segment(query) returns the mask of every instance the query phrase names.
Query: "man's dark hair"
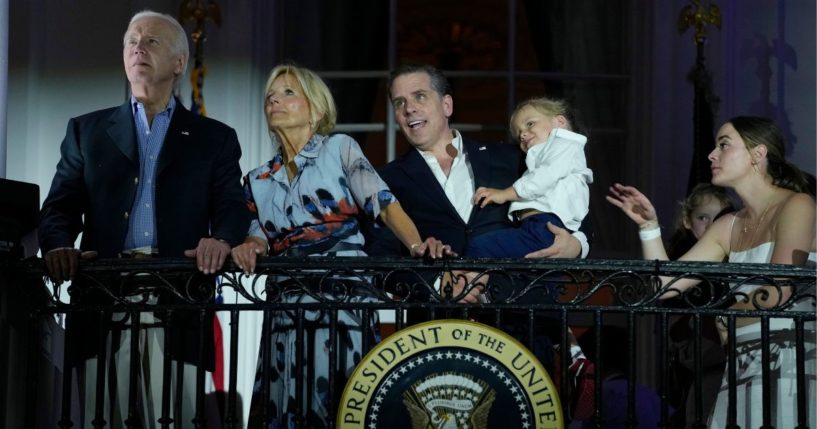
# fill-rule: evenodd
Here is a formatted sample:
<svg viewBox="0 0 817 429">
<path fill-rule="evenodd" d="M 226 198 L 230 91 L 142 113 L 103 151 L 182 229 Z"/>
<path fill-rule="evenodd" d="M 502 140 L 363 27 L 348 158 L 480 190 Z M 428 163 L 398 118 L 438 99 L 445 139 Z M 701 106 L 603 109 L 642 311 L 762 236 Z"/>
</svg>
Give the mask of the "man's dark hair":
<svg viewBox="0 0 817 429">
<path fill-rule="evenodd" d="M 441 71 L 431 65 L 423 64 L 404 64 L 391 71 L 389 77 L 387 85 L 389 95 L 389 99 L 391 99 L 391 89 L 395 79 L 403 75 L 420 72 L 425 73 L 429 75 L 432 89 L 438 93 L 441 97 L 447 95 L 452 95 L 452 89 L 448 80 Z"/>
</svg>

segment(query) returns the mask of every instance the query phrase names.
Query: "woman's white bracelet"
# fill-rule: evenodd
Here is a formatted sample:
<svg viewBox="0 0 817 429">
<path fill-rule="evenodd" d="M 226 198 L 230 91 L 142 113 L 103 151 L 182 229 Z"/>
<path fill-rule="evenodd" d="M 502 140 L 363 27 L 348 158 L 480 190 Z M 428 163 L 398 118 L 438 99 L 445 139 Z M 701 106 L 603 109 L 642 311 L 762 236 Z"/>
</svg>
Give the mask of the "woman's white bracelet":
<svg viewBox="0 0 817 429">
<path fill-rule="evenodd" d="M 641 241 L 646 241 L 655 239 L 661 237 L 661 230 L 659 226 L 654 228 L 645 230 L 639 230 L 639 236 Z"/>
</svg>

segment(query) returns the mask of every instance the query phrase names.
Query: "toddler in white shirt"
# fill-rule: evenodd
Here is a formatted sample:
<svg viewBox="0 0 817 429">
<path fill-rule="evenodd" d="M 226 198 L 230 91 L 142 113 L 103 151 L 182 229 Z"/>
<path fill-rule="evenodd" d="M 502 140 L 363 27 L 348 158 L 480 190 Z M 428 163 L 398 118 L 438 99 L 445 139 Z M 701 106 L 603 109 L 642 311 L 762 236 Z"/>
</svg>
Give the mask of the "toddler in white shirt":
<svg viewBox="0 0 817 429">
<path fill-rule="evenodd" d="M 511 187 L 500 189 L 480 187 L 475 192 L 474 203 L 483 207 L 490 203 L 501 204 L 510 201 L 509 218 L 520 223 L 517 228 L 499 230 L 477 236 L 469 245 L 465 255 L 475 257 L 523 257 L 527 254 L 553 245 L 554 236 L 547 227 L 548 222 L 573 232 L 577 230 L 588 212 L 589 202 L 589 185 L 593 178 L 592 172 L 586 165 L 584 146 L 587 140 L 585 136 L 571 131 L 570 113 L 566 102 L 542 97 L 528 100 L 519 104 L 510 118 L 511 134 L 518 139 L 521 150 L 526 153 L 527 170 Z"/>
</svg>

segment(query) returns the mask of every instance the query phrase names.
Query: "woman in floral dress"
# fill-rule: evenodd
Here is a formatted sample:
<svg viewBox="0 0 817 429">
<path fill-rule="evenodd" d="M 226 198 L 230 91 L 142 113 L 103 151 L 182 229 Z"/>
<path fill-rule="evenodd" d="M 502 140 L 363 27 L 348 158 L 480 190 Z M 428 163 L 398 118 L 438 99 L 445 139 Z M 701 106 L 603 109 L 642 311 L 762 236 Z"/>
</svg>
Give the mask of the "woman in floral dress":
<svg viewBox="0 0 817 429">
<path fill-rule="evenodd" d="M 264 107 L 273 147 L 273 159 L 250 172 L 244 178 L 245 195 L 254 217 L 246 241 L 232 250 L 233 261 L 247 273 L 254 273 L 257 255 L 304 256 L 364 256 L 360 218 L 377 219 L 390 228 L 415 257 L 424 256 L 439 257 L 451 250 L 432 237 L 422 240 L 415 226 L 366 158 L 355 140 L 344 134 L 328 135 L 335 127 L 336 110 L 333 98 L 325 83 L 312 71 L 292 65 L 282 65 L 273 69 L 266 84 Z M 271 351 L 269 411 L 273 418 L 271 427 L 292 427 L 298 410 L 305 415 L 307 427 L 324 427 L 332 417 L 328 408 L 329 316 L 327 312 L 306 311 L 306 348 L 302 362 L 305 406 L 301 400 L 296 400 L 296 349 L 295 320 L 292 314 L 275 312 L 270 342 Z M 343 372 L 336 384 L 338 391 L 362 355 L 362 343 L 364 334 L 376 339 L 376 320 L 363 320 L 362 311 L 338 311 L 338 370 Z M 329 289 L 321 289 L 322 294 L 303 293 L 308 284 L 289 287 L 272 280 L 267 293 L 278 294 L 281 301 L 303 303 L 316 302 L 316 297 L 336 299 Z M 343 298 L 355 302 L 375 300 L 366 290 L 364 280 L 345 277 L 337 283 L 352 287 L 353 296 Z M 253 408 L 260 404 L 260 367 Z"/>
</svg>

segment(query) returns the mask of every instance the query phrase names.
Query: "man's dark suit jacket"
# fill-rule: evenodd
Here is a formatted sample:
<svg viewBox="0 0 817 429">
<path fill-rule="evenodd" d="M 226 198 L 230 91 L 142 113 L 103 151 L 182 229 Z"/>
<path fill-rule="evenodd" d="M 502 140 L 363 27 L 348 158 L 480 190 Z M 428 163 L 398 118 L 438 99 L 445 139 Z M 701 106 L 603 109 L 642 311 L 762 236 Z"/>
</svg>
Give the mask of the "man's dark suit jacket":
<svg viewBox="0 0 817 429">
<path fill-rule="evenodd" d="M 425 161 L 416 149 L 412 148 L 402 156 L 381 168 L 380 174 L 418 229 L 422 238 L 432 236 L 451 246 L 459 255 L 463 254 L 472 238 L 487 232 L 512 227 L 508 217 L 509 204 L 488 204 L 484 208 L 474 207 L 468 222 L 464 222 L 450 202 Z M 464 139 L 463 144 L 474 176 L 475 188 L 484 187 L 503 189 L 513 185 L 525 167 L 521 159 L 521 152 L 516 145 L 495 143 L 481 143 Z M 536 339 L 529 339 L 526 327 L 526 314 L 515 314 L 506 311 L 502 328 L 530 347 L 547 369 L 552 370 L 552 359 L 551 336 L 558 341 L 556 329 L 559 323 L 540 317 Z M 367 250 L 371 256 L 396 256 L 406 252 L 388 228 L 378 228 Z M 502 300 L 512 293 L 514 286 L 507 283 L 508 278 L 494 277 L 496 287 L 492 292 L 495 299 Z M 534 303 L 551 302 L 544 294 L 527 294 L 520 302 Z M 422 311 L 409 310 L 409 322 L 426 321 L 428 316 Z M 424 290 L 414 290 L 415 299 L 423 300 Z M 392 281 L 405 281 L 410 283 L 415 280 L 393 276 Z M 385 288 L 394 288 L 390 283 Z"/>
<path fill-rule="evenodd" d="M 82 232 L 81 251 L 98 251 L 101 258 L 117 257 L 122 251 L 129 225 L 129 214 L 135 201 L 139 174 L 139 153 L 132 108 L 129 101 L 121 106 L 93 112 L 70 120 L 61 147 L 61 158 L 48 196 L 43 204 L 38 233 L 43 254 L 58 247 L 73 247 L 76 237 Z M 178 100 L 159 156 L 155 180 L 155 219 L 159 256 L 170 257 L 183 257 L 184 250 L 195 248 L 201 238 L 211 236 L 234 246 L 242 242 L 248 232 L 249 214 L 240 184 L 241 173 L 239 163 L 241 152 L 235 131 L 220 122 L 192 114 Z M 176 354 L 189 362 L 198 362 L 197 334 L 192 337 Z M 203 363 L 209 368 L 212 364 L 212 353 L 208 353 Z"/>
<path fill-rule="evenodd" d="M 512 227 L 507 217 L 509 204 L 490 204 L 483 208 L 474 207 L 468 222 L 463 221 L 449 200 L 426 162 L 416 149 L 412 148 L 402 156 L 381 168 L 380 174 L 418 229 L 422 238 L 432 236 L 451 246 L 454 251 L 462 255 L 473 237 L 493 230 Z M 515 145 L 494 143 L 481 143 L 463 139 L 463 145 L 472 169 L 475 187 L 508 188 L 520 175 L 520 151 Z M 381 228 L 368 250 L 372 256 L 394 256 L 406 254 L 399 241 L 386 228 Z"/>
</svg>

